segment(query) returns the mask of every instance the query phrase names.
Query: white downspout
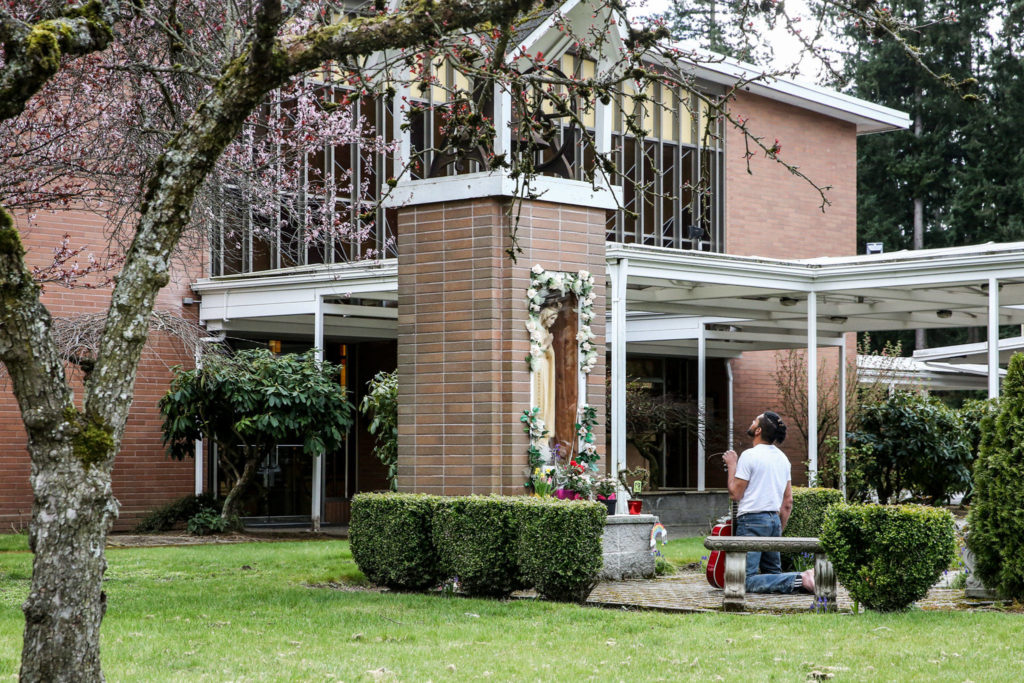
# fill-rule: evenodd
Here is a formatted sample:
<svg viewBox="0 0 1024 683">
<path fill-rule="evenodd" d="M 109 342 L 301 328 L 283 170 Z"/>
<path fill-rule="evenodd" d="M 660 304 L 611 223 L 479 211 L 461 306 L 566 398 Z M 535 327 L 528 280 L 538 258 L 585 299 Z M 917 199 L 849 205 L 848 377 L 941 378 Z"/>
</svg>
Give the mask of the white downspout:
<svg viewBox="0 0 1024 683">
<path fill-rule="evenodd" d="M 807 299 L 807 374 L 808 388 L 807 392 L 808 428 L 808 480 L 810 486 L 815 486 L 817 482 L 818 460 L 817 455 L 818 423 L 817 390 L 817 333 L 816 329 L 817 309 L 816 292 L 809 292 Z"/>
<path fill-rule="evenodd" d="M 204 468 L 204 452 L 202 439 L 195 440 L 194 475 L 194 494 L 197 496 L 202 494 L 204 490 L 203 474 Z M 225 338 L 227 333 L 222 331 L 217 335 L 200 338 L 198 343 L 194 350 L 194 360 L 196 369 L 202 368 L 202 360 L 201 345 L 205 343 L 221 343 Z"/>
<path fill-rule="evenodd" d="M 313 462 L 313 472 L 311 514 L 311 527 L 313 532 L 320 532 L 323 479 L 322 473 L 323 459 L 321 455 L 316 455 Z M 316 359 L 318 363 L 322 363 L 324 359 L 324 321 L 323 298 L 320 294 L 316 294 L 315 301 L 314 326 L 314 341 L 316 352 Z"/>
</svg>

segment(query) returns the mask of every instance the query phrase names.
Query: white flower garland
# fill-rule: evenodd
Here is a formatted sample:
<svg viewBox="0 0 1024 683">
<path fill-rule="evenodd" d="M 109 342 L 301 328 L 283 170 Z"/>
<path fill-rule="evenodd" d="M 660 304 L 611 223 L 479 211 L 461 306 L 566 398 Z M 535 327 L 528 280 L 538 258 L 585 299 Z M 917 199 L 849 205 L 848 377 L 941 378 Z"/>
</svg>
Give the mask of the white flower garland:
<svg viewBox="0 0 1024 683">
<path fill-rule="evenodd" d="M 580 360 L 579 367 L 584 374 L 590 374 L 598 361 L 598 352 L 594 343 L 594 335 L 591 326 L 593 320 L 594 288 L 595 277 L 584 269 L 576 273 L 549 272 L 537 263 L 531 270 L 531 282 L 526 294 L 528 309 L 528 319 L 526 325 L 530 335 L 530 354 L 528 358 L 529 368 L 533 370 L 533 361 L 543 355 L 542 337 L 544 330 L 539 318 L 545 299 L 544 292 L 558 291 L 563 295 L 572 293 L 577 296 L 580 327 L 576 337 L 578 343 Z"/>
</svg>

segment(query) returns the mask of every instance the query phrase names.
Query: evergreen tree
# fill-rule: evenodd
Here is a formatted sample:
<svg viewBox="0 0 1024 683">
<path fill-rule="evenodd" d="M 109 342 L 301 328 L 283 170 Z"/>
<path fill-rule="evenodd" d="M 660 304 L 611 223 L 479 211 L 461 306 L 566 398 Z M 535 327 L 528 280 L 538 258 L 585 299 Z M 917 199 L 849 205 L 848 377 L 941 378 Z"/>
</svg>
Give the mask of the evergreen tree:
<svg viewBox="0 0 1024 683">
<path fill-rule="evenodd" d="M 895 41 L 879 41 L 872 32 L 853 26 L 848 32 L 855 42 L 855 51 L 847 65 L 856 96 L 910 113 L 912 124 L 908 130 L 861 138 L 858 145 L 858 242 L 883 241 L 886 251 L 925 247 L 929 248 L 972 243 L 977 235 L 976 218 L 968 219 L 963 198 L 972 191 L 971 182 L 985 160 L 991 105 L 977 99 L 970 79 L 986 71 L 991 54 L 987 23 L 996 3 L 991 0 L 972 1 L 958 0 L 900 0 L 889 5 L 896 18 L 918 28 L 916 45 L 922 62 L 951 80 L 943 83 L 924 70 Z M 916 244 L 914 239 L 915 201 L 919 204 L 923 229 Z M 950 83 L 961 83 L 960 89 L 950 87 Z"/>
<path fill-rule="evenodd" d="M 974 467 L 974 497 L 968 520 L 967 544 L 976 557 L 976 572 L 985 585 L 1018 600 L 1024 598 L 1024 517 L 1021 513 L 1021 501 L 1024 497 L 1024 354 L 1017 354 L 1011 359 L 997 413 L 982 420 L 979 455 Z"/>
<path fill-rule="evenodd" d="M 1024 239 L 1024 196 L 1021 178 L 1024 168 L 1024 135 L 1018 123 L 1024 115 L 1018 33 L 1021 20 L 995 0 L 937 0 L 900 0 L 889 5 L 895 20 L 916 28 L 908 33 L 921 62 L 943 77 L 938 81 L 896 42 L 877 39 L 877 33 L 854 25 L 846 30 L 853 46 L 846 70 L 855 96 L 908 112 L 913 122 L 909 130 L 861 137 L 858 144 L 858 240 L 860 252 L 866 242 L 882 242 L 886 251 L 916 248 L 935 248 Z M 929 345 L 944 345 L 979 340 L 978 330 L 935 330 L 928 333 Z M 877 343 L 899 340 L 908 351 L 920 346 L 924 339 L 908 332 L 876 334 Z"/>
</svg>

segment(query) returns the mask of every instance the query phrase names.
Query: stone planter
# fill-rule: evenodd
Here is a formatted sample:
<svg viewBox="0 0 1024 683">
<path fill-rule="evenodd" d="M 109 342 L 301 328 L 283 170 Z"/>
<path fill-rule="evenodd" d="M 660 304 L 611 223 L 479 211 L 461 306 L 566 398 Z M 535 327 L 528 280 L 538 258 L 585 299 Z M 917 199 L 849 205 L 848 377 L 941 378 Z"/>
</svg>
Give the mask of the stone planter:
<svg viewBox="0 0 1024 683">
<path fill-rule="evenodd" d="M 638 515 L 611 515 L 607 517 L 603 539 L 603 552 L 604 566 L 598 578 L 603 581 L 615 581 L 627 579 L 654 578 L 655 574 L 655 558 L 650 551 L 650 536 L 653 525 L 659 521 L 657 516 L 646 514 Z"/>
</svg>

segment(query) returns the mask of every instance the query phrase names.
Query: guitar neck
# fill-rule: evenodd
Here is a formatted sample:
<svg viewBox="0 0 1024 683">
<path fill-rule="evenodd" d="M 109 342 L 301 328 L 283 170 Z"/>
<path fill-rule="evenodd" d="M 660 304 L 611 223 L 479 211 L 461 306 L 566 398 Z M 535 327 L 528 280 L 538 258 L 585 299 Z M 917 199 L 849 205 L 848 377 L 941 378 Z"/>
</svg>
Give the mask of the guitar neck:
<svg viewBox="0 0 1024 683">
<path fill-rule="evenodd" d="M 730 507 L 730 516 L 733 526 L 735 527 L 737 515 L 738 507 L 738 501 L 732 500 Z"/>
</svg>

